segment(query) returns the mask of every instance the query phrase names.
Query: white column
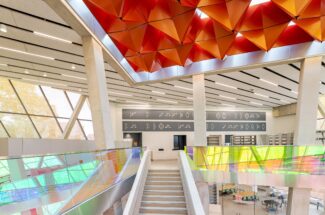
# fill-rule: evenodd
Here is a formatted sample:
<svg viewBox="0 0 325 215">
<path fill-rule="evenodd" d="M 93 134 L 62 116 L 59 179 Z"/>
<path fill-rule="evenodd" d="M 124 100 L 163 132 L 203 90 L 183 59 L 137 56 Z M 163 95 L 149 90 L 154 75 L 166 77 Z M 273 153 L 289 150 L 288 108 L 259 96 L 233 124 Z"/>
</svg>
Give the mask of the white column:
<svg viewBox="0 0 325 215">
<path fill-rule="evenodd" d="M 315 143 L 316 135 L 316 129 L 319 95 L 321 72 L 321 67 L 322 57 L 314 57 L 310 58 L 307 58 L 302 62 L 299 81 L 298 99 L 297 103 L 296 118 L 296 125 L 294 135 L 294 145 L 309 145 Z M 304 215 L 309 214 L 310 189 L 294 188 L 289 188 L 288 200 L 287 209 L 287 215 Z"/>
<path fill-rule="evenodd" d="M 200 74 L 198 75 L 194 75 L 193 78 L 193 101 L 194 123 L 194 146 L 206 146 L 207 144 L 207 139 L 206 132 L 207 128 L 206 123 L 206 106 L 205 89 L 205 85 L 204 74 Z"/>
<path fill-rule="evenodd" d="M 315 143 L 316 135 L 317 115 L 319 96 L 320 83 L 321 73 L 321 65 L 322 57 L 315 57 L 311 58 L 307 58 L 302 62 L 299 81 L 298 99 L 297 103 L 296 118 L 296 125 L 294 135 L 294 145 L 307 145 Z"/>
<path fill-rule="evenodd" d="M 87 76 L 89 99 L 90 107 L 92 115 L 93 126 L 94 132 L 95 142 L 98 149 L 110 148 L 114 148 L 114 138 L 112 128 L 108 96 L 106 82 L 106 77 L 105 72 L 103 55 L 101 46 L 91 37 L 83 37 L 83 45 L 85 64 L 85 68 Z"/>
</svg>

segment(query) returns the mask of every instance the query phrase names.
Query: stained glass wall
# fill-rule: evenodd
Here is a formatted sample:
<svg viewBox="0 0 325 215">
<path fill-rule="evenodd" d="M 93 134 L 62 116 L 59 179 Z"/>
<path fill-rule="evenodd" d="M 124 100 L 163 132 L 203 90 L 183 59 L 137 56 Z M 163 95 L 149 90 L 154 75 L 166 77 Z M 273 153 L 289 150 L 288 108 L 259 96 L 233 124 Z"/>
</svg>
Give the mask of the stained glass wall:
<svg viewBox="0 0 325 215">
<path fill-rule="evenodd" d="M 56 89 L 49 87 L 30 84 L 0 77 L 0 137 L 25 138 L 41 138 L 60 139 L 81 95 L 77 93 Z M 82 139 L 93 140 L 93 131 L 92 120 L 88 100 L 84 104 L 76 122 L 68 139 Z"/>
</svg>

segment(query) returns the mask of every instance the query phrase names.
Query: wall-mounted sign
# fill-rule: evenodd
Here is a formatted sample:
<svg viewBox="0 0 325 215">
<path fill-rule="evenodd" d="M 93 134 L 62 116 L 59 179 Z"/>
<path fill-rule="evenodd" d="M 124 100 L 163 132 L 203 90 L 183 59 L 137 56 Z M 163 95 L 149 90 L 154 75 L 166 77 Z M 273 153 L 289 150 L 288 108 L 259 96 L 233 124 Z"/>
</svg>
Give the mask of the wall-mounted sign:
<svg viewBox="0 0 325 215">
<path fill-rule="evenodd" d="M 123 121 L 123 131 L 194 131 L 194 123 L 192 122 L 178 122 L 172 121 L 174 122 L 158 121 L 154 122 L 150 121 L 146 122 L 147 121 Z"/>
<path fill-rule="evenodd" d="M 137 119 L 158 120 L 193 120 L 193 111 L 181 110 L 166 110 L 134 109 L 122 109 L 122 119 Z M 266 112 L 258 112 L 236 111 L 207 111 L 207 120 L 216 121 L 266 121 Z"/>
<path fill-rule="evenodd" d="M 159 132 L 160 131 L 190 131 L 190 132 L 194 131 L 194 122 L 178 122 L 172 121 L 174 122 L 160 121 L 155 122 L 149 121 L 150 122 L 140 121 L 123 121 L 123 132 L 139 131 L 146 132 L 155 131 Z M 266 123 L 258 122 L 207 122 L 207 131 L 266 131 Z"/>
<path fill-rule="evenodd" d="M 264 122 L 207 122 L 207 131 L 266 131 L 266 123 Z"/>
<path fill-rule="evenodd" d="M 207 120 L 216 121 L 265 121 L 266 119 L 266 113 L 264 112 L 256 112 L 238 111 L 207 111 Z"/>
<path fill-rule="evenodd" d="M 131 109 L 123 109 L 122 112 L 122 118 L 125 119 L 139 119 L 158 120 L 193 120 L 193 111 L 179 110 L 161 110 Z"/>
</svg>

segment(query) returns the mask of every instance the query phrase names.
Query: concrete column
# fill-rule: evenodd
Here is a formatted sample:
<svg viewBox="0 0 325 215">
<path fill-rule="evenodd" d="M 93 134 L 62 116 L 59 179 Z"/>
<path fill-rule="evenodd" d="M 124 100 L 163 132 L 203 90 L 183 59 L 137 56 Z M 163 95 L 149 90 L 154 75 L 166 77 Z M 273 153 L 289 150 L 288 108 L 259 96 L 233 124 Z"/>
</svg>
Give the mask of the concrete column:
<svg viewBox="0 0 325 215">
<path fill-rule="evenodd" d="M 206 106 L 205 89 L 205 85 L 204 74 L 200 74 L 198 75 L 194 75 L 193 78 L 193 101 L 194 123 L 194 146 L 206 146 L 207 144 L 207 137 L 206 132 L 207 128 L 206 123 Z"/>
<path fill-rule="evenodd" d="M 112 128 L 108 96 L 106 82 L 106 77 L 105 72 L 103 55 L 101 46 L 91 37 L 82 37 L 85 63 L 85 68 L 87 76 L 89 99 L 90 107 L 91 111 L 94 131 L 95 142 L 98 149 L 110 148 L 114 148 L 114 138 Z"/>
<path fill-rule="evenodd" d="M 317 113 L 318 107 L 319 95 L 321 72 L 321 65 L 322 57 L 314 57 L 312 58 L 307 58 L 302 62 L 301 67 L 299 82 L 298 99 L 297 103 L 296 118 L 296 125 L 294 135 L 294 145 L 306 145 L 315 143 L 316 135 Z"/>
<path fill-rule="evenodd" d="M 322 57 L 313 57 L 311 58 L 307 58 L 303 60 L 301 67 L 299 82 L 298 99 L 297 103 L 296 118 L 296 125 L 294 135 L 294 145 L 310 145 L 315 143 L 316 135 L 317 112 L 318 108 L 319 94 L 320 83 L 321 73 L 321 67 Z M 287 215 L 304 215 L 309 214 L 309 210 L 310 194 L 311 189 L 289 188 L 287 210 Z"/>
</svg>

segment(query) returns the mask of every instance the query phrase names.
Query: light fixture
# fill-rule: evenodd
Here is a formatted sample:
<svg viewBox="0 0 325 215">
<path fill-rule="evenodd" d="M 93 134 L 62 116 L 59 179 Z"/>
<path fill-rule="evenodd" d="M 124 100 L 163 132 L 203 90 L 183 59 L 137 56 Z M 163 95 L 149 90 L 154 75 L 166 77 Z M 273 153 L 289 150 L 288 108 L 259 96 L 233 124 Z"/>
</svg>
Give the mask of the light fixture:
<svg viewBox="0 0 325 215">
<path fill-rule="evenodd" d="M 189 100 L 193 100 L 193 98 L 191 97 L 185 97 Z"/>
<path fill-rule="evenodd" d="M 127 94 L 116 92 L 110 91 L 109 93 L 117 95 L 126 96 L 130 97 L 133 95 Z"/>
<path fill-rule="evenodd" d="M 221 105 L 232 107 L 236 107 L 237 106 L 233 105 L 222 103 Z"/>
<path fill-rule="evenodd" d="M 83 77 L 73 76 L 74 75 L 61 74 L 63 76 L 71 78 L 74 78 L 82 80 L 86 80 L 87 79 Z"/>
<path fill-rule="evenodd" d="M 0 24 L 0 31 L 6 33 L 7 33 L 7 26 L 3 24 Z"/>
<path fill-rule="evenodd" d="M 55 40 L 60 41 L 66 43 L 72 43 L 71 41 L 67 40 L 57 37 L 53 36 L 43 33 L 35 31 L 33 31 L 34 34 L 39 36 L 44 37 Z"/>
<path fill-rule="evenodd" d="M 23 51 L 9 48 L 3 47 L 0 46 L 0 49 L 14 52 L 27 55 L 33 56 L 37 57 L 51 60 L 55 60 L 55 58 L 47 56 L 36 54 Z"/>
<path fill-rule="evenodd" d="M 288 26 L 292 26 L 296 25 L 296 23 L 292 21 L 290 21 L 288 25 Z"/>
<path fill-rule="evenodd" d="M 29 74 L 29 72 L 26 68 L 24 72 L 25 74 Z"/>
<path fill-rule="evenodd" d="M 47 74 L 45 73 L 44 72 L 43 77 L 47 77 Z"/>
<path fill-rule="evenodd" d="M 258 106 L 263 106 L 263 104 L 255 102 L 250 101 L 251 104 L 260 105 Z"/>
<path fill-rule="evenodd" d="M 269 96 L 263 95 L 264 94 L 254 93 L 255 95 L 267 98 L 269 98 Z"/>
<path fill-rule="evenodd" d="M 82 89 L 78 89 L 79 92 L 82 92 Z"/>
<path fill-rule="evenodd" d="M 291 103 L 289 101 L 283 100 L 282 99 L 279 101 L 286 103 Z"/>
<path fill-rule="evenodd" d="M 270 81 L 263 79 L 259 78 L 261 79 L 258 79 L 266 83 L 270 84 L 274 86 L 278 86 L 278 85 Z"/>
<path fill-rule="evenodd" d="M 6 64 L 0 63 L 0 66 L 9 66 Z"/>
<path fill-rule="evenodd" d="M 237 89 L 237 88 L 229 85 L 217 82 L 215 82 L 215 84 L 226 87 L 233 89 Z"/>
<path fill-rule="evenodd" d="M 270 2 L 270 0 L 253 0 L 250 2 L 250 6 L 252 6 L 260 4 L 267 2 Z"/>
<path fill-rule="evenodd" d="M 291 90 L 292 93 L 297 94 L 299 93 L 293 90 Z"/>
<path fill-rule="evenodd" d="M 164 102 L 177 104 L 179 102 L 169 100 L 159 99 L 155 99 L 158 101 Z"/>
<path fill-rule="evenodd" d="M 174 85 L 174 87 L 181 89 L 192 91 L 194 90 L 192 88 L 182 87 L 183 86 Z"/>
<path fill-rule="evenodd" d="M 71 69 L 75 70 L 76 68 L 77 67 L 73 64 L 72 63 Z"/>
<path fill-rule="evenodd" d="M 196 11 L 197 15 L 201 18 L 199 19 L 206 19 L 210 17 L 199 9 L 196 9 Z"/>
<path fill-rule="evenodd" d="M 219 95 L 220 97 L 233 100 L 236 100 L 236 98 L 222 95 Z"/>
<path fill-rule="evenodd" d="M 152 93 L 164 95 L 167 94 L 165 92 L 157 91 L 152 90 Z"/>
<path fill-rule="evenodd" d="M 68 86 L 65 84 L 60 83 L 45 81 L 40 80 L 36 80 L 25 78 L 22 79 L 24 80 L 32 82 L 40 83 L 47 84 L 55 85 L 64 86 Z"/>
<path fill-rule="evenodd" d="M 236 38 L 241 37 L 243 37 L 243 35 L 239 32 L 237 32 L 236 37 Z"/>
</svg>

